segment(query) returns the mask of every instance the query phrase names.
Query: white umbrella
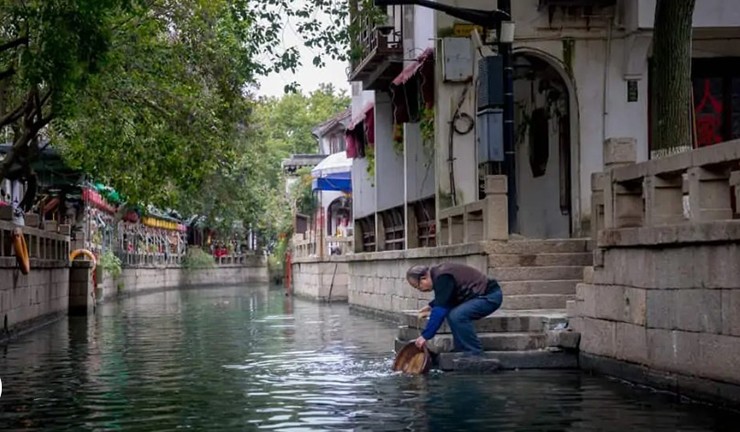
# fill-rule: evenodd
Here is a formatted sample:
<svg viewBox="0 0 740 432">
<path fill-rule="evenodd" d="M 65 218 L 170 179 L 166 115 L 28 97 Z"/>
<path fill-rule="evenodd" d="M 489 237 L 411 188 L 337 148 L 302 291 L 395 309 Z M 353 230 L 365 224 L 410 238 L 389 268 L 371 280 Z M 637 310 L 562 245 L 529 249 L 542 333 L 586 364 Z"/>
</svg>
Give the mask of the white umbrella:
<svg viewBox="0 0 740 432">
<path fill-rule="evenodd" d="M 352 163 L 351 159 L 347 158 L 346 151 L 335 153 L 328 156 L 312 169 L 311 172 L 312 177 L 317 178 L 325 177 L 334 174 L 339 174 L 348 173 L 351 171 Z"/>
</svg>

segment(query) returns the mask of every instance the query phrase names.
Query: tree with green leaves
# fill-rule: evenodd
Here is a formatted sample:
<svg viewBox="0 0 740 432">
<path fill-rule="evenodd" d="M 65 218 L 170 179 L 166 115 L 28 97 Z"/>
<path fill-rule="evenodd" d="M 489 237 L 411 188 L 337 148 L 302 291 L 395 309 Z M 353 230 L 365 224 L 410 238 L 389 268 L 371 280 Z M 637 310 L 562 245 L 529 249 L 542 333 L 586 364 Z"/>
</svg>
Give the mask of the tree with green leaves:
<svg viewBox="0 0 740 432">
<path fill-rule="evenodd" d="M 314 0 L 302 2 L 267 0 L 8 0 L 0 1 L 0 126 L 13 145 L 0 166 L 0 178 L 33 179 L 29 166 L 47 140 L 59 146 L 68 162 L 123 191 L 132 200 L 167 205 L 198 189 L 207 178 L 231 164 L 235 154 L 233 143 L 241 130 L 250 129 L 250 90 L 255 88 L 258 78 L 274 71 L 295 69 L 301 62 L 295 47 L 279 50 L 282 31 L 290 24 L 302 34 L 307 44 L 334 57 L 343 57 L 346 34 L 344 30 L 345 2 Z M 330 21 L 320 21 L 317 16 L 331 17 Z M 321 57 L 312 60 L 320 65 Z M 25 207 L 33 203 L 24 199 Z"/>
<path fill-rule="evenodd" d="M 292 208 L 297 197 L 286 196 L 284 178 L 281 167 L 281 161 L 294 153 L 318 153 L 318 143 L 311 131 L 319 124 L 347 108 L 350 102 L 347 96 L 330 85 L 322 85 L 319 89 L 307 95 L 300 92 L 287 94 L 279 98 L 262 98 L 254 104 L 249 128 L 242 130 L 235 141 L 235 157 L 229 163 L 218 167 L 197 192 L 184 195 L 180 205 L 181 211 L 205 215 L 209 225 L 218 227 L 223 233 L 228 233 L 231 227 L 240 225 L 258 230 L 265 239 L 274 242 L 281 233 L 289 234 L 292 227 Z M 307 180 L 310 193 L 310 173 L 302 172 L 304 187 Z M 303 201 L 306 194 L 305 186 L 301 191 Z"/>
</svg>

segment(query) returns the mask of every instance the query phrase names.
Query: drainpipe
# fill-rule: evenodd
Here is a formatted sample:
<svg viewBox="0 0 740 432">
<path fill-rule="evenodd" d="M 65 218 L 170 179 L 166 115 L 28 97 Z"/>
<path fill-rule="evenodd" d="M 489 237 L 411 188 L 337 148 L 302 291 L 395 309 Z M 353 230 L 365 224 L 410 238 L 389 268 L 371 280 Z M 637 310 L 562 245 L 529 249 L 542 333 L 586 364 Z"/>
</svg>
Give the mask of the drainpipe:
<svg viewBox="0 0 740 432">
<path fill-rule="evenodd" d="M 612 37 L 612 20 L 609 18 L 607 25 L 607 34 L 605 50 L 605 55 L 603 77 L 602 112 L 602 136 L 601 145 L 603 146 L 606 140 L 607 136 L 608 115 L 609 115 L 608 109 L 609 87 L 609 70 L 611 53 Z"/>
<path fill-rule="evenodd" d="M 513 83 L 512 43 L 499 43 L 499 49 L 502 56 L 504 71 L 503 77 L 504 81 L 503 131 L 504 153 L 504 172 L 507 176 L 508 196 L 508 217 L 509 233 L 513 233 L 518 231 L 517 220 L 518 206 L 518 202 L 516 178 L 516 147 L 514 129 L 514 106 Z M 498 9 L 511 16 L 511 0 L 498 0 Z"/>
</svg>

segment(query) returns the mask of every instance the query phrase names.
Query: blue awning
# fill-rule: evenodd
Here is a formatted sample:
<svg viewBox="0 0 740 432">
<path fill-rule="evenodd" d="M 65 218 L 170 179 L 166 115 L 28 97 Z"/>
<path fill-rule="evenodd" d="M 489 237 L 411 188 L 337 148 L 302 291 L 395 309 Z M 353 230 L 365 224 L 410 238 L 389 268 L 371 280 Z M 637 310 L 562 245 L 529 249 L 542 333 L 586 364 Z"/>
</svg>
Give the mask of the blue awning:
<svg viewBox="0 0 740 432">
<path fill-rule="evenodd" d="M 348 171 L 347 173 L 336 173 L 329 176 L 316 178 L 313 179 L 312 189 L 315 191 L 329 191 L 350 192 L 352 191 L 351 182 L 351 175 Z"/>
</svg>

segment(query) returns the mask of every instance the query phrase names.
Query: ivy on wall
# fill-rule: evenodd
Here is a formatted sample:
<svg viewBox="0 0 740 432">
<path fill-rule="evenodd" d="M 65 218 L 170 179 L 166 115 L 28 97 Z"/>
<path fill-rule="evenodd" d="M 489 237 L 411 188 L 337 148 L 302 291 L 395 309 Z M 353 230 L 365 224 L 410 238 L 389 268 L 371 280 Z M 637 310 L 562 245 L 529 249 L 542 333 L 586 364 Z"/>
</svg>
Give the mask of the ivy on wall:
<svg viewBox="0 0 740 432">
<path fill-rule="evenodd" d="M 372 186 L 376 185 L 375 184 L 375 149 L 371 146 L 367 146 L 365 150 L 365 158 L 367 161 L 367 168 L 366 170 L 370 181 Z"/>
<path fill-rule="evenodd" d="M 429 159 L 433 158 L 435 145 L 435 127 L 434 123 L 435 119 L 435 113 L 433 108 L 423 108 L 421 113 L 420 128 L 422 141 L 422 145 L 424 152 Z"/>
</svg>

